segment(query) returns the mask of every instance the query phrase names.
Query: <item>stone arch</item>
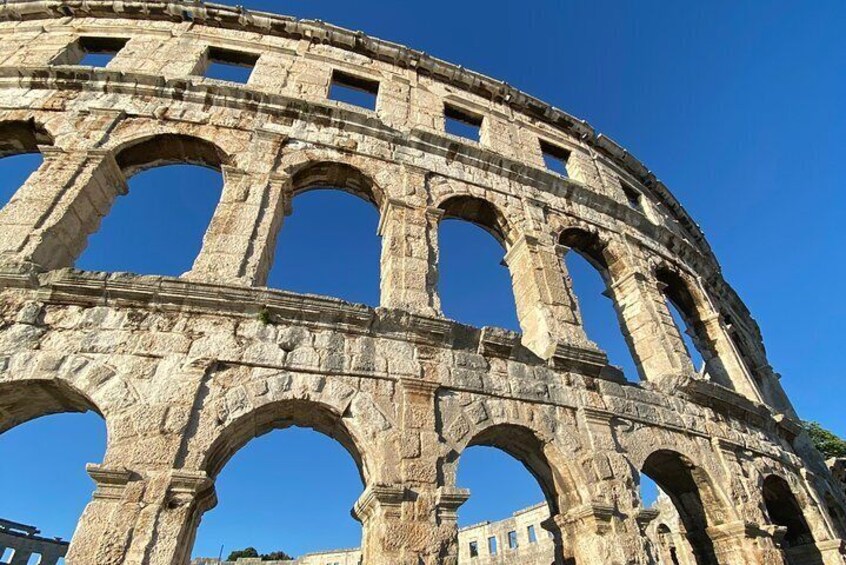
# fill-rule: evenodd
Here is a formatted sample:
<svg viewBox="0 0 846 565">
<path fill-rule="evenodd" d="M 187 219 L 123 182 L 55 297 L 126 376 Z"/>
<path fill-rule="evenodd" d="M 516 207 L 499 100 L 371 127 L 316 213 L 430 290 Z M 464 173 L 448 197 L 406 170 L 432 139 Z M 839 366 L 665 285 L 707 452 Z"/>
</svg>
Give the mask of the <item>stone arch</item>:
<svg viewBox="0 0 846 565">
<path fill-rule="evenodd" d="M 397 195 L 397 184 L 402 173 L 395 164 L 357 155 L 353 156 L 336 150 L 310 148 L 287 152 L 279 160 L 274 169 L 285 179 L 284 191 L 288 199 L 313 189 L 323 187 L 341 190 L 357 196 L 374 205 L 381 211 L 386 202 Z"/>
<path fill-rule="evenodd" d="M 357 196 L 379 208 L 384 200 L 384 192 L 375 182 L 372 178 L 360 169 L 346 163 L 335 161 L 316 161 L 308 164 L 298 169 L 292 176 L 290 182 L 292 197 L 322 187 L 340 190 Z"/>
<path fill-rule="evenodd" d="M 103 413 L 89 396 L 66 381 L 57 379 L 28 379 L 7 382 L 0 384 L 0 434 L 16 426 L 44 416 L 62 413 L 81 413 L 93 411 L 105 419 Z"/>
<path fill-rule="evenodd" d="M 580 254 L 599 271 L 609 286 L 626 271 L 625 261 L 620 252 L 612 242 L 605 238 L 596 231 L 581 227 L 569 226 L 559 231 L 556 239 L 558 244 Z"/>
<path fill-rule="evenodd" d="M 717 550 L 709 532 L 711 528 L 724 524 L 731 515 L 731 508 L 717 488 L 709 473 L 680 452 L 669 449 L 657 449 L 649 454 L 640 466 L 640 471 L 651 478 L 671 500 L 678 514 L 699 565 L 717 564 Z"/>
<path fill-rule="evenodd" d="M 468 447 L 485 446 L 498 449 L 520 462 L 536 481 L 543 495 L 551 517 L 541 524 L 553 536 L 555 563 L 567 563 L 579 550 L 564 528 L 563 516 L 570 510 L 584 507 L 584 503 L 590 497 L 586 490 L 589 483 L 582 475 L 583 469 L 572 464 L 576 457 L 564 453 L 573 449 L 570 438 L 562 438 L 553 429 L 555 424 L 542 416 L 534 423 L 517 418 L 507 418 L 503 416 L 490 418 L 471 428 L 465 436 L 454 442 L 447 437 L 447 446 L 452 446 L 442 460 L 443 482 L 448 486 L 456 485 L 458 465 L 461 457 Z M 446 436 L 462 428 L 467 421 L 465 415 L 460 415 L 449 429 Z M 545 422 L 549 425 L 539 426 L 538 422 Z"/>
<path fill-rule="evenodd" d="M 436 207 L 442 211 L 444 219 L 457 219 L 467 221 L 481 228 L 489 233 L 507 250 L 516 238 L 512 232 L 512 228 L 505 215 L 499 208 L 488 200 L 475 196 L 464 194 L 447 196 L 438 203 Z"/>
<path fill-rule="evenodd" d="M 343 218 L 349 220 L 347 224 L 338 223 L 338 227 L 366 223 L 365 231 L 357 231 L 349 237 L 361 245 L 361 250 L 366 250 L 369 259 L 379 255 L 382 244 L 379 223 L 383 216 L 384 206 L 390 199 L 385 183 L 396 182 L 384 176 L 384 170 L 380 172 L 373 160 L 350 158 L 342 154 L 327 150 L 303 150 L 286 154 L 275 167 L 282 179 L 280 191 L 282 202 L 278 212 L 274 212 L 273 226 L 267 238 L 267 264 L 262 270 L 259 280 L 266 282 L 290 249 L 292 232 L 286 232 L 285 217 L 297 213 L 296 197 L 315 190 L 334 194 L 324 195 L 330 207 L 340 201 L 338 193 L 348 194 L 372 206 L 356 206 L 357 202 L 346 203 Z M 307 246 L 312 244 L 311 237 L 319 239 L 325 231 L 319 222 L 327 215 L 322 208 L 316 213 L 312 208 L 311 222 L 298 224 L 318 227 L 306 237 L 301 232 L 296 241 Z M 378 297 L 351 297 L 329 289 L 318 290 L 314 288 L 316 281 L 312 278 L 308 287 L 298 289 L 303 292 L 342 296 L 348 300 L 378 305 Z M 380 264 L 376 258 L 367 263 L 367 289 L 378 290 L 381 282 Z M 287 246 L 279 243 L 287 239 Z M 303 272 L 311 273 L 307 267 Z M 343 257 L 355 256 L 349 253 Z"/>
<path fill-rule="evenodd" d="M 622 251 L 617 249 L 613 242 L 604 237 L 594 230 L 582 227 L 570 226 L 558 232 L 557 241 L 559 248 L 559 260 L 565 263 L 562 270 L 569 275 L 570 281 L 567 285 L 576 311 L 580 313 L 582 325 L 585 325 L 584 312 L 574 286 L 572 274 L 566 264 L 566 254 L 574 251 L 597 271 L 605 285 L 603 295 L 611 300 L 617 324 L 625 342 L 628 355 L 642 380 L 647 377 L 631 327 L 621 306 L 626 301 L 614 284 L 627 276 L 630 271 L 623 256 Z"/>
<path fill-rule="evenodd" d="M 586 487 L 590 482 L 582 473 L 582 468 L 574 466 L 575 454 L 580 448 L 577 432 L 565 429 L 564 419 L 539 412 L 523 417 L 514 413 L 508 416 L 485 403 L 471 403 L 457 410 L 456 399 L 451 395 L 442 395 L 439 400 L 440 414 L 448 420 L 442 422 L 442 433 L 447 451 L 442 459 L 441 481 L 449 487 L 456 484 L 458 462 L 462 453 L 470 446 L 487 446 L 499 449 L 520 461 L 537 480 L 553 513 L 582 504 L 590 497 Z"/>
<path fill-rule="evenodd" d="M 40 151 L 39 146 L 54 146 L 54 138 L 42 124 L 33 118 L 21 119 L 0 120 L 0 158 L 13 155 L 28 153 L 36 153 Z"/>
<path fill-rule="evenodd" d="M 233 455 L 253 439 L 273 430 L 294 426 L 310 428 L 335 440 L 349 453 L 356 464 L 364 490 L 372 484 L 388 484 L 392 478 L 385 475 L 397 467 L 386 444 L 391 442 L 391 422 L 367 394 L 361 393 L 337 377 L 329 379 L 305 373 L 254 370 L 244 367 L 221 366 L 212 368 L 210 377 L 203 385 L 200 394 L 202 401 L 196 411 L 177 458 L 177 467 L 190 472 L 199 472 L 213 481 Z M 215 506 L 217 497 L 213 494 L 197 500 L 180 532 L 181 546 L 186 557 L 193 544 L 203 513 Z M 378 446 L 386 447 L 377 453 Z M 363 545 L 367 545 L 365 535 Z"/>
<path fill-rule="evenodd" d="M 228 423 L 208 449 L 203 460 L 202 469 L 212 478 L 216 477 L 232 456 L 251 440 L 274 430 L 295 426 L 310 428 L 335 440 L 342 445 L 354 460 L 359 471 L 364 486 L 367 482 L 369 470 L 361 440 L 356 439 L 336 406 L 309 399 L 292 399 L 271 402 L 258 407 Z"/>
<path fill-rule="evenodd" d="M 46 168 L 42 149 L 54 147 L 54 138 L 42 124 L 30 116 L 29 118 L 0 120 L 0 162 L 5 177 L 0 185 L 0 209 L 4 209 L 18 194 L 21 188 L 31 179 L 36 177 L 39 171 Z M 12 210 L 16 206 L 11 206 L 7 212 L 13 221 L 15 215 L 22 212 L 26 213 L 28 205 L 18 203 L 17 212 Z M 12 158 L 19 156 L 30 156 L 22 161 L 13 162 Z"/>
<path fill-rule="evenodd" d="M 306 373 L 251 370 L 245 367 L 224 366 L 212 370 L 212 376 L 203 386 L 203 403 L 196 413 L 194 422 L 184 441 L 177 463 L 178 467 L 202 471 L 214 478 L 231 456 L 252 439 L 272 430 L 293 426 L 308 427 L 338 441 L 350 454 L 356 462 L 364 485 L 387 480 L 384 467 L 370 462 L 377 450 L 377 441 L 384 440 L 392 427 L 392 417 L 384 413 L 369 396 L 336 377 L 331 379 Z"/>
<path fill-rule="evenodd" d="M 231 158 L 221 147 L 205 138 L 194 135 L 164 132 L 140 137 L 124 143 L 114 150 L 115 160 L 126 178 L 148 169 L 173 164 L 191 164 L 205 167 L 220 171 L 223 166 L 231 164 Z"/>
<path fill-rule="evenodd" d="M 709 318 L 709 310 L 707 306 L 707 299 L 693 282 L 677 269 L 673 268 L 662 262 L 654 268 L 653 275 L 661 293 L 666 300 L 675 307 L 684 322 L 685 328 L 678 328 L 678 332 L 687 332 L 695 347 L 701 356 L 704 364 L 703 370 L 716 382 L 731 389 L 736 389 L 729 373 L 716 349 L 715 343 L 706 326 L 706 322 Z M 678 346 L 685 352 L 686 348 L 683 343 Z"/>
<path fill-rule="evenodd" d="M 103 461 L 86 461 L 97 466 L 104 464 L 120 450 L 112 448 L 120 442 L 115 440 L 112 427 L 112 420 L 105 412 L 114 408 L 104 399 L 100 405 L 91 397 L 96 393 L 96 389 L 85 390 L 61 378 L 22 378 L 0 383 L 0 440 L 4 433 L 16 427 L 49 415 L 93 412 L 101 418 L 105 425 L 105 435 L 101 436 L 104 452 Z M 83 511 L 72 519 L 75 525 L 67 552 L 71 552 L 86 544 L 86 527 L 90 524 L 87 515 L 90 509 L 96 502 L 96 498 L 91 497 L 85 502 Z M 47 504 L 43 496 L 35 499 L 42 504 Z M 65 476 L 56 476 L 55 479 L 64 481 Z M 90 472 L 87 465 L 81 472 Z M 86 497 L 85 493 L 80 493 L 82 500 Z M 24 462 L 19 462 L 20 466 L 25 466 Z"/>
<path fill-rule="evenodd" d="M 775 536 L 777 543 L 782 549 L 789 564 L 806 564 L 823 563 L 821 556 L 815 545 L 815 539 L 801 505 L 789 483 L 786 479 L 776 474 L 771 474 L 764 477 L 761 487 L 762 496 L 766 512 L 770 522 L 779 528 Z"/>
</svg>

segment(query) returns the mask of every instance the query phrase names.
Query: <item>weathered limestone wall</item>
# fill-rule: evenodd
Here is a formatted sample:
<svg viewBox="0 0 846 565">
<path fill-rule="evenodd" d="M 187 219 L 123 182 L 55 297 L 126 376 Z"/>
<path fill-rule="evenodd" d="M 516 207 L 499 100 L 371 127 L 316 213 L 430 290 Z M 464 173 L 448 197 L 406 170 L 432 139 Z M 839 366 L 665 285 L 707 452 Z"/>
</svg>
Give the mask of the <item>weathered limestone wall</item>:
<svg viewBox="0 0 846 565">
<path fill-rule="evenodd" d="M 837 523 L 845 497 L 810 444 L 767 361 L 758 326 L 725 280 L 699 229 L 659 180 L 627 152 L 586 124 L 503 84 L 408 49 L 324 24 L 195 3 L 100 0 L 37 0 L 0 5 L 0 156 L 39 151 L 45 160 L 0 213 L 0 432 L 47 413 L 94 410 L 105 418 L 109 433 L 106 457 L 88 467 L 97 488 L 72 540 L 67 560 L 70 565 L 185 565 L 203 512 L 215 505 L 214 479 L 232 454 L 259 433 L 293 424 L 312 427 L 341 441 L 361 470 L 362 495 L 352 510 L 363 526 L 362 551 L 365 565 L 457 564 L 456 511 L 469 495 L 455 484 L 459 456 L 471 444 L 503 448 L 531 468 L 547 498 L 555 563 L 651 563 L 653 558 L 638 488 L 641 471 L 653 477 L 671 497 L 701 563 L 795 563 L 783 540 L 804 551 L 802 562 L 843 563 L 843 534 Z M 81 272 L 70 268 L 134 174 L 149 167 L 180 162 L 200 164 L 222 171 L 224 190 L 192 270 L 179 278 Z M 263 288 L 294 195 L 325 184 L 357 194 L 380 209 L 382 300 L 378 309 Z M 476 222 L 499 239 L 511 275 L 522 333 L 464 327 L 442 317 L 437 294 L 438 223 L 444 216 Z M 562 257 L 567 251 L 585 254 L 605 277 L 642 380 L 627 383 L 585 333 Z M 326 99 L 335 70 L 379 83 L 375 112 Z M 216 49 L 257 61 L 246 86 L 201 77 Z M 479 143 L 443 133 L 445 103 L 483 118 Z M 667 298 L 679 306 L 708 364 L 705 378 L 695 372 L 668 310 Z M 568 151 L 568 179 L 542 168 L 541 140 Z M 86 48 L 123 44 L 106 69 L 74 65 Z"/>
</svg>

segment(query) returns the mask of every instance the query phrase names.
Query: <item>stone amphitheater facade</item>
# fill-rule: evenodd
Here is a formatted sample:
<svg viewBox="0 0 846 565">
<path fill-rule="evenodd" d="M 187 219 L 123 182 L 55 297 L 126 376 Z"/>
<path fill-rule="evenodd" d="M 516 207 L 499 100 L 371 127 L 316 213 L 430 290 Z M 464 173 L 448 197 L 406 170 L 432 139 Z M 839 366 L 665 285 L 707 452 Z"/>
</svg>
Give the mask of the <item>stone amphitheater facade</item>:
<svg viewBox="0 0 846 565">
<path fill-rule="evenodd" d="M 811 445 L 767 358 L 759 330 L 748 310 L 727 283 L 701 231 L 660 180 L 632 155 L 586 123 L 505 84 L 405 47 L 325 24 L 204 3 L 125 0 L 8 0 L 0 4 L 0 156 L 40 151 L 44 162 L 0 212 L 0 432 L 45 414 L 93 410 L 104 417 L 108 430 L 107 455 L 88 469 L 97 487 L 80 520 L 66 557 L 69 565 L 185 565 L 201 518 L 215 503 L 215 478 L 232 454 L 258 434 L 292 425 L 311 427 L 340 441 L 357 463 L 365 489 L 352 510 L 363 526 L 363 562 L 368 565 L 456 564 L 458 557 L 456 511 L 470 494 L 455 485 L 461 451 L 474 444 L 498 447 L 522 461 L 537 479 L 547 499 L 556 563 L 611 564 L 660 562 L 645 532 L 656 515 L 641 503 L 638 487 L 642 472 L 657 481 L 678 511 L 683 536 L 698 564 L 844 563 L 844 495 Z M 77 271 L 72 265 L 133 174 L 151 167 L 186 162 L 221 170 L 225 187 L 191 271 L 177 278 Z M 381 301 L 379 309 L 264 288 L 277 237 L 296 193 L 327 185 L 357 194 L 380 209 Z M 438 300 L 438 223 L 443 217 L 464 219 L 487 229 L 503 245 L 522 333 L 467 327 L 443 318 Z M 627 382 L 585 334 L 562 255 L 580 252 L 602 273 L 639 371 L 640 383 Z M 326 99 L 329 85 L 338 79 L 378 94 L 375 111 Z M 255 67 L 246 85 L 203 78 L 205 66 L 217 59 Z M 679 307 L 707 366 L 696 372 L 665 300 Z M 481 127 L 478 143 L 444 133 L 445 113 Z M 117 52 L 105 69 L 78 65 L 84 52 Z M 544 168 L 543 151 L 567 160 L 567 177 Z"/>
</svg>

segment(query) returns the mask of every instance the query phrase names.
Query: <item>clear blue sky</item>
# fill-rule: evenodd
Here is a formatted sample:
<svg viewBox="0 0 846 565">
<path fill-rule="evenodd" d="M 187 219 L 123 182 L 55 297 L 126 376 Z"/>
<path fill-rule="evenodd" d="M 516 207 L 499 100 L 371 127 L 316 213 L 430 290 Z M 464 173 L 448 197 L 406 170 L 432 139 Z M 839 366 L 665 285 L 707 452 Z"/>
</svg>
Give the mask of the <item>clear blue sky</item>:
<svg viewBox="0 0 846 565">
<path fill-rule="evenodd" d="M 800 414 L 846 436 L 844 373 L 838 351 L 846 332 L 846 309 L 837 292 L 843 287 L 846 201 L 841 175 L 846 129 L 846 4 L 838 0 L 805 4 L 781 2 L 660 3 L 656 2 L 462 2 L 430 0 L 424 8 L 410 3 L 241 0 L 242 5 L 324 20 L 408 45 L 508 82 L 587 120 L 642 159 L 671 189 L 704 230 L 731 282 L 761 325 L 771 361 Z M 226 466 L 218 481 L 219 507 L 205 516 L 194 555 L 216 555 L 221 543 L 229 550 L 245 545 L 294 553 L 358 544 L 360 531 L 347 512 L 362 488 L 351 460 L 337 444 L 310 431 L 285 429 L 251 442 Z M 78 265 L 88 268 L 179 274 L 189 269 L 221 186 L 217 174 L 191 167 L 170 167 L 136 176 Z M 290 290 L 324 293 L 374 305 L 378 299 L 378 246 L 376 210 L 348 195 L 319 191 L 298 197 L 280 236 L 280 251 L 269 284 Z M 16 486 L 3 492 L 0 516 L 38 524 L 46 534 L 68 536 L 91 491 L 83 463 L 101 460 L 105 431 L 96 415 L 67 415 L 40 419 L 0 436 L 0 461 L 28 461 L 27 474 L 10 465 L 0 466 L 0 484 Z M 442 298 L 447 315 L 469 323 L 516 327 L 507 272 L 499 264 L 503 252 L 488 234 L 458 221 L 442 225 Z M 461 459 L 459 482 L 475 493 L 459 515 L 462 524 L 501 517 L 542 497 L 536 483 L 511 459 L 487 448 L 474 448 Z M 572 257 L 570 263 L 590 334 L 633 379 L 628 355 L 597 277 Z M 26 169 L 37 164 L 30 156 L 0 160 L 0 203 L 26 176 Z M 290 510 L 309 507 L 305 516 Z"/>
</svg>

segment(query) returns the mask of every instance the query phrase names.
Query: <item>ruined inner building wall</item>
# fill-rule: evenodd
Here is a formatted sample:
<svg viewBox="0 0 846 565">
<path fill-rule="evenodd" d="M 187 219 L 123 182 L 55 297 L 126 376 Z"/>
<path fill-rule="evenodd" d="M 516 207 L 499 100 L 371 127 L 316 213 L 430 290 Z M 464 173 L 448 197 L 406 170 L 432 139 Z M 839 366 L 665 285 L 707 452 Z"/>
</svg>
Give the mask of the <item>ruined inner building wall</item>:
<svg viewBox="0 0 846 565">
<path fill-rule="evenodd" d="M 663 184 L 631 155 L 587 124 L 506 85 L 409 49 L 325 24 L 196 3 L 87 0 L 5 2 L 0 8 L 0 156 L 40 151 L 45 161 L 0 212 L 0 432 L 47 413 L 94 410 L 108 423 L 105 459 L 88 467 L 97 488 L 69 547 L 68 564 L 187 564 L 202 513 L 215 506 L 214 480 L 231 455 L 259 433 L 292 425 L 309 426 L 340 441 L 360 468 L 363 492 L 352 512 L 363 523 L 362 554 L 365 565 L 457 563 L 456 511 L 470 494 L 456 485 L 458 459 L 466 446 L 488 445 L 507 451 L 531 469 L 546 497 L 554 563 L 654 563 L 654 544 L 644 535 L 653 516 L 638 493 L 641 471 L 661 484 L 676 509 L 698 563 L 843 563 L 842 493 L 809 443 L 768 361 L 755 320 L 724 280 L 702 233 Z M 198 163 L 221 171 L 225 187 L 192 269 L 179 278 L 74 271 L 74 262 L 134 173 L 168 163 Z M 380 309 L 263 287 L 293 196 L 316 186 L 333 186 L 360 196 L 379 208 L 382 244 Z M 513 286 L 521 334 L 490 328 L 470 328 L 443 318 L 437 293 L 437 226 L 444 217 L 476 222 L 500 241 Z M 583 254 L 603 273 L 641 379 L 629 383 L 585 333 L 562 256 L 570 251 Z M 379 89 L 374 111 L 326 99 L 337 72 Z M 207 63 L 220 57 L 255 66 L 246 86 L 202 77 Z M 707 363 L 698 373 L 669 314 L 667 298 L 679 307 Z M 444 133 L 445 111 L 482 124 L 478 143 Z M 567 161 L 567 178 L 544 169 L 542 149 L 551 147 Z M 105 69 L 79 66 L 84 51 L 118 51 Z"/>
</svg>

